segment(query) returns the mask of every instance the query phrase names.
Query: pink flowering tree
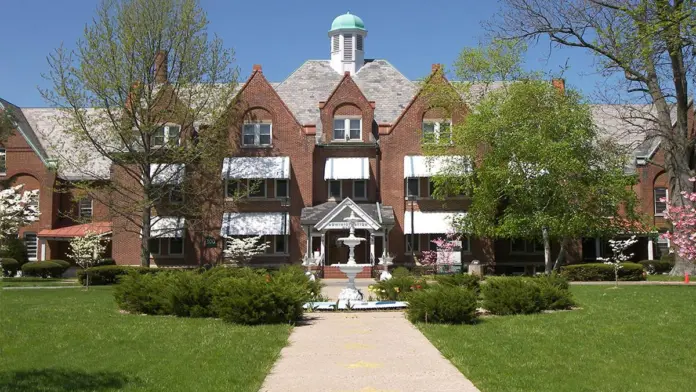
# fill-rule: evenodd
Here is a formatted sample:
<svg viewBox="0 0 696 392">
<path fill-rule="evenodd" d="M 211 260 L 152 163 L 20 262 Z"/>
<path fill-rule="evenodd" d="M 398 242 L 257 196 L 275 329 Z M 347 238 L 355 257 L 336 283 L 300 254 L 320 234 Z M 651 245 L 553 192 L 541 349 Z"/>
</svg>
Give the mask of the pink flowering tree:
<svg viewBox="0 0 696 392">
<path fill-rule="evenodd" d="M 456 262 L 461 260 L 455 257 L 456 252 L 460 252 L 461 235 L 457 233 L 447 233 L 444 238 L 442 236 L 431 241 L 433 243 L 437 246 L 436 250 L 423 251 L 422 256 L 421 263 L 425 265 L 432 266 L 436 269 L 438 265 L 444 265 L 450 267 Z"/>
<path fill-rule="evenodd" d="M 667 208 L 665 213 L 665 217 L 672 225 L 672 231 L 663 234 L 663 237 L 670 240 L 672 249 L 679 256 L 675 258 L 675 265 L 669 275 L 682 275 L 686 273 L 694 274 L 694 260 L 696 260 L 696 209 L 694 205 L 696 202 L 696 192 L 688 192 L 682 191 L 681 195 L 685 202 L 683 206 L 670 204 L 664 197 L 660 201 L 667 202 Z M 696 181 L 696 176 L 689 179 L 692 182 Z"/>
</svg>

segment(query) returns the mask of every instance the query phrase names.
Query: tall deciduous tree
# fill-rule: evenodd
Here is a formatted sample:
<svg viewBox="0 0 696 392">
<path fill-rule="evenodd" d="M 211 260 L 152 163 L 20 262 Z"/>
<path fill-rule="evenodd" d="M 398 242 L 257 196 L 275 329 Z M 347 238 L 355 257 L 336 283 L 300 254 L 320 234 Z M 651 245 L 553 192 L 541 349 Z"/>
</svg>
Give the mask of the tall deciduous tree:
<svg viewBox="0 0 696 392">
<path fill-rule="evenodd" d="M 497 41 L 493 46 L 463 50 L 455 72 L 461 77 L 480 82 L 495 78 L 503 80 L 475 102 L 470 102 L 470 112 L 460 124 L 456 124 L 453 131 L 453 145 L 448 149 L 458 155 L 472 157 L 472 173 L 458 181 L 445 171 L 435 178 L 436 188 L 456 185 L 465 188 L 473 200 L 467 215 L 458 221 L 461 231 L 484 237 L 499 238 L 518 238 L 543 242 L 545 251 L 545 269 L 548 274 L 563 261 L 569 241 L 586 235 L 609 234 L 621 230 L 624 222 L 633 220 L 635 196 L 631 188 L 635 181 L 634 177 L 625 173 L 627 158 L 611 141 L 600 138 L 589 107 L 576 92 L 570 89 L 560 90 L 548 81 L 524 73 L 519 66 L 520 53 L 512 46 Z M 555 263 L 551 258 L 551 244 L 554 240 L 560 243 L 560 251 Z M 464 86 L 470 93 L 482 89 L 478 83 Z M 509 76 L 517 80 L 505 81 Z"/>
<path fill-rule="evenodd" d="M 158 215 L 186 217 L 187 230 L 207 231 L 212 202 L 223 202 L 219 178 L 223 157 L 228 154 L 229 107 L 235 87 L 237 72 L 232 65 L 233 53 L 224 47 L 221 40 L 208 34 L 208 21 L 197 0 L 104 0 L 98 8 L 93 22 L 86 26 L 84 36 L 71 51 L 62 46 L 48 57 L 53 90 L 42 91 L 49 102 L 64 109 L 63 125 L 76 144 L 86 144 L 94 153 L 90 155 L 68 148 L 56 148 L 65 155 L 60 161 L 83 173 L 81 177 L 108 180 L 96 162 L 104 159 L 111 168 L 110 181 L 90 181 L 72 184 L 86 190 L 94 198 L 108 205 L 116 230 L 117 222 L 123 222 L 121 229 L 141 236 L 141 264 L 149 266 L 148 244 Z M 167 235 L 158 229 L 157 235 Z"/>
<path fill-rule="evenodd" d="M 647 136 L 660 138 L 665 158 L 664 168 L 668 176 L 670 203 L 674 206 L 687 206 L 694 203 L 681 197 L 681 192 L 692 192 L 695 186 L 687 180 L 693 175 L 696 160 L 694 154 L 695 135 L 690 130 L 687 122 L 691 94 L 688 81 L 693 80 L 696 54 L 696 14 L 693 0 L 503 0 L 503 10 L 491 26 L 500 38 L 534 40 L 545 37 L 558 46 L 581 48 L 596 56 L 598 68 L 610 81 L 617 82 L 621 86 L 611 86 L 612 90 L 624 92 L 614 97 L 613 101 L 641 102 L 648 105 L 639 110 L 628 110 L 623 116 L 626 121 L 644 120 Z M 692 266 L 686 260 L 679 258 L 674 271 L 679 274 Z"/>
</svg>

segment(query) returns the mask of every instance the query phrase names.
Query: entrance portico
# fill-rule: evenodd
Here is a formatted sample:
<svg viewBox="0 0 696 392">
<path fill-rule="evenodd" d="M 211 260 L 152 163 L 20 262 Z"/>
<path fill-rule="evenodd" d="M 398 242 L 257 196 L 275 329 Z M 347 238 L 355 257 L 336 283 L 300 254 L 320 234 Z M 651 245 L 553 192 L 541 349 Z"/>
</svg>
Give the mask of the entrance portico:
<svg viewBox="0 0 696 392">
<path fill-rule="evenodd" d="M 339 203 L 329 202 L 312 207 L 307 207 L 302 210 L 301 221 L 303 229 L 307 235 L 307 249 L 318 265 L 344 264 L 348 259 L 348 248 L 339 243 L 336 239 L 348 236 L 348 224 L 344 219 L 352 214 L 361 219 L 355 223 L 355 236 L 367 239 L 355 248 L 356 263 L 374 264 L 388 248 L 388 233 L 394 224 L 394 218 L 393 209 L 380 203 L 369 203 L 357 204 L 348 197 Z"/>
</svg>

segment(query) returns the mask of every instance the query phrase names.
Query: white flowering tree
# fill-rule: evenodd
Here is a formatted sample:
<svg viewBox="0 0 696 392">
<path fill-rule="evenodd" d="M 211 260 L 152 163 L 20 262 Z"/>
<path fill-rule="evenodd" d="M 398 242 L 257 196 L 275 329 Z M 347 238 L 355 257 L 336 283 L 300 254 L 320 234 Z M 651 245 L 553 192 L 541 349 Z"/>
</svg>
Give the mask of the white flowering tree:
<svg viewBox="0 0 696 392">
<path fill-rule="evenodd" d="M 38 196 L 38 190 L 22 192 L 23 185 L 18 185 L 0 191 L 0 249 L 5 249 L 7 239 L 16 236 L 20 228 L 38 220 L 39 214 L 35 201 Z M 0 271 L 2 268 L 2 260 L 0 257 Z"/>
<path fill-rule="evenodd" d="M 226 246 L 224 252 L 225 258 L 237 263 L 245 263 L 250 261 L 253 256 L 263 254 L 269 246 L 268 242 L 263 241 L 263 236 L 255 236 L 253 237 L 225 237 L 226 241 Z"/>
<path fill-rule="evenodd" d="M 73 261 L 84 270 L 92 266 L 101 258 L 105 251 L 108 241 L 109 240 L 94 232 L 87 231 L 84 236 L 72 238 L 69 243 L 70 249 L 67 255 Z M 89 275 L 85 273 L 86 284 L 86 288 L 89 289 Z"/>
<path fill-rule="evenodd" d="M 634 253 L 629 254 L 625 253 L 627 249 L 637 242 L 636 236 L 635 235 L 625 240 L 609 240 L 609 243 L 612 250 L 612 256 L 609 258 L 598 258 L 606 263 L 604 264 L 612 265 L 614 269 L 616 287 L 618 287 L 618 278 L 619 270 L 624 267 L 620 264 L 627 261 L 634 257 Z"/>
</svg>

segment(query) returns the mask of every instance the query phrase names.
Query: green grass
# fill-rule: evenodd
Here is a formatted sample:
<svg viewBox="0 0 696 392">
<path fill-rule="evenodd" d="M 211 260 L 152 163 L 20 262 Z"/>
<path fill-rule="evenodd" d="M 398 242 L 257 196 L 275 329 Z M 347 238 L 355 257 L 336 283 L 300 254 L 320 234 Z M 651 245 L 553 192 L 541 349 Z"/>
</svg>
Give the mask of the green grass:
<svg viewBox="0 0 696 392">
<path fill-rule="evenodd" d="M 671 281 L 679 282 L 683 282 L 684 280 L 684 276 L 675 276 L 665 275 L 659 274 L 661 275 L 648 275 L 647 278 L 648 281 L 666 281 L 673 282 Z"/>
<path fill-rule="evenodd" d="M 623 286 L 618 289 L 605 286 L 572 286 L 571 289 L 582 309 L 546 314 L 485 318 L 480 324 L 469 326 L 418 325 L 422 332 L 483 392 L 504 391 L 646 391 L 692 391 L 696 372 L 696 345 L 692 342 L 696 305 L 696 288 L 685 286 Z"/>
<path fill-rule="evenodd" d="M 110 287 L 94 287 L 87 291 L 79 289 L 33 290 L 0 290 L 0 391 L 26 392 L 33 391 L 67 392 L 76 391 L 257 391 L 280 351 L 287 342 L 291 327 L 287 325 L 250 327 L 233 325 L 211 319 L 192 319 L 121 314 L 116 308 Z"/>
<path fill-rule="evenodd" d="M 0 279 L 0 287 L 29 287 L 52 286 L 79 286 L 79 282 L 75 279 L 59 279 L 28 277 L 16 277 L 14 278 L 4 278 Z"/>
</svg>

